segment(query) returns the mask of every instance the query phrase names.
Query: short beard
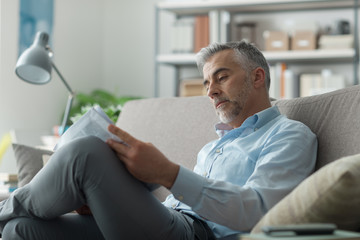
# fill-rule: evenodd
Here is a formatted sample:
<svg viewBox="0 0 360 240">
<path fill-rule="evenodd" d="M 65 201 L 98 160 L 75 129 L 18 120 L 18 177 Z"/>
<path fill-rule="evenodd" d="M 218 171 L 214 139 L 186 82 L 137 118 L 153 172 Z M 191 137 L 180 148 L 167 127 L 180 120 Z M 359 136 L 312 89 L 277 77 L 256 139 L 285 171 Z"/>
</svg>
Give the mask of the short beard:
<svg viewBox="0 0 360 240">
<path fill-rule="evenodd" d="M 241 113 L 242 112 L 249 95 L 250 87 L 250 79 L 248 78 L 247 77 L 244 87 L 237 96 L 236 95 L 234 99 L 226 99 L 229 101 L 225 104 L 229 105 L 230 104 L 232 106 L 225 106 L 231 108 L 227 111 L 221 109 L 223 108 L 216 109 L 216 112 L 219 117 L 220 121 L 223 123 L 228 124 L 235 120 Z"/>
<path fill-rule="evenodd" d="M 218 115 L 221 122 L 226 124 L 230 123 L 241 113 L 243 108 L 238 102 L 234 101 L 230 101 L 226 104 L 231 104 L 232 109 L 229 111 L 222 111 L 221 109 L 217 109 L 217 115 Z"/>
</svg>

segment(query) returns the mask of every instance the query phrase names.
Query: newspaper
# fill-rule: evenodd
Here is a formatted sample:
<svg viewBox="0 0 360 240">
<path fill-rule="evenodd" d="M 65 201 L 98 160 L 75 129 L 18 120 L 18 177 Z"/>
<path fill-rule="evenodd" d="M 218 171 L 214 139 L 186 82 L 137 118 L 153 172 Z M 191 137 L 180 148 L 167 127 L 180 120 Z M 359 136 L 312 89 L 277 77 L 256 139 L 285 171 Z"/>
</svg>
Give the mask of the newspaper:
<svg viewBox="0 0 360 240">
<path fill-rule="evenodd" d="M 66 131 L 61 137 L 59 141 L 53 150 L 55 151 L 60 148 L 67 143 L 76 139 L 83 137 L 92 135 L 97 137 L 106 142 L 106 140 L 110 138 L 116 140 L 114 141 L 123 142 L 120 138 L 113 134 L 109 132 L 107 128 L 109 124 L 114 124 L 113 122 L 99 106 L 95 106 L 86 113 L 68 129 Z M 161 185 L 149 183 L 143 183 L 148 189 L 150 192 L 156 189 Z"/>
<path fill-rule="evenodd" d="M 93 107 L 87 112 L 77 121 L 68 129 L 65 132 L 61 137 L 59 141 L 55 147 L 54 152 L 65 144 L 76 139 L 87 136 L 95 136 L 106 142 L 106 140 L 110 138 L 116 140 L 114 141 L 123 142 L 120 138 L 113 134 L 109 132 L 107 128 L 108 128 L 109 124 L 114 124 L 110 118 L 106 114 L 100 106 Z"/>
</svg>

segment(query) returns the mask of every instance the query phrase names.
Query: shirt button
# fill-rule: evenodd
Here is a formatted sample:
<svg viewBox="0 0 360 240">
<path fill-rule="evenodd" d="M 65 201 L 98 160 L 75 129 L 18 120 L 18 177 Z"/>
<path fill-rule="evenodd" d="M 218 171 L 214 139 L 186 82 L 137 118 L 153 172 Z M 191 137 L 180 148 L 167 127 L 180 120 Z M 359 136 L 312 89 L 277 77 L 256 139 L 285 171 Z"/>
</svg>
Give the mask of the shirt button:
<svg viewBox="0 0 360 240">
<path fill-rule="evenodd" d="M 174 210 L 176 208 L 176 204 L 172 204 L 171 208 L 172 207 Z"/>
<path fill-rule="evenodd" d="M 205 178 L 207 176 L 207 172 L 204 172 L 203 175 Z"/>
<path fill-rule="evenodd" d="M 178 195 L 178 200 L 182 201 L 184 198 L 181 194 L 179 197 Z"/>
<path fill-rule="evenodd" d="M 221 149 L 216 149 L 216 153 L 220 153 L 221 151 Z"/>
</svg>

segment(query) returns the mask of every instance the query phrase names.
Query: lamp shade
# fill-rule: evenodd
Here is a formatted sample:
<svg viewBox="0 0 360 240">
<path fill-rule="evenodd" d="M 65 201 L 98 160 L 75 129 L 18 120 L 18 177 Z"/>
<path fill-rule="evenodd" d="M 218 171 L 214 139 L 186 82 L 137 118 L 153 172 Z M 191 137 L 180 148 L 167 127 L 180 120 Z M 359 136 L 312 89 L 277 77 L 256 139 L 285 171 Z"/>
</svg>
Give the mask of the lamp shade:
<svg viewBox="0 0 360 240">
<path fill-rule="evenodd" d="M 44 84 L 50 81 L 51 77 L 51 71 L 52 67 L 51 60 L 49 56 L 49 52 L 45 49 L 48 42 L 49 37 L 47 33 L 41 32 L 37 32 L 34 42 L 31 46 L 22 53 L 17 62 L 15 71 L 18 77 L 23 80 L 30 83 L 35 84 Z"/>
</svg>

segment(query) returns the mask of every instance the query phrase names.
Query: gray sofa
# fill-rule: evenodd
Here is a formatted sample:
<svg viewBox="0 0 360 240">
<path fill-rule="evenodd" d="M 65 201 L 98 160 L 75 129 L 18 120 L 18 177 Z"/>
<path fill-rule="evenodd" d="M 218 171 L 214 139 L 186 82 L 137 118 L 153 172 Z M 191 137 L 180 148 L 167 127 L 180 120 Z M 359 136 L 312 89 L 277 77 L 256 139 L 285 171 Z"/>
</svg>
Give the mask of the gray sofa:
<svg viewBox="0 0 360 240">
<path fill-rule="evenodd" d="M 273 104 L 279 107 L 281 113 L 292 119 L 298 120 L 306 124 L 317 135 L 319 144 L 316 170 L 321 169 L 307 179 L 279 203 L 272 208 L 252 230 L 256 232 L 260 231 L 262 226 L 270 224 L 274 225 L 288 223 L 317 222 L 332 222 L 337 224 L 339 228 L 350 230 L 358 230 L 360 226 L 360 154 L 360 126 L 360 86 L 355 86 L 316 96 L 294 99 L 273 101 Z M 126 103 L 116 124 L 139 139 L 152 143 L 165 153 L 168 158 L 182 165 L 192 169 L 196 161 L 196 155 L 203 145 L 217 137 L 214 130 L 214 124 L 219 121 L 207 97 L 196 97 L 178 98 L 164 98 L 136 100 Z M 153 193 L 161 200 L 169 193 L 166 189 L 161 188 Z M 351 156 L 342 160 L 346 156 Z"/>
<path fill-rule="evenodd" d="M 348 88 L 316 96 L 295 99 L 274 101 L 273 104 L 278 106 L 281 112 L 290 118 L 298 120 L 306 124 L 317 135 L 319 144 L 316 172 L 306 179 L 289 194 L 269 210 L 253 228 L 247 230 L 258 233 L 263 225 L 294 224 L 299 223 L 322 222 L 335 223 L 340 229 L 353 230 L 359 230 L 360 224 L 360 106 L 360 86 L 354 86 Z M 207 97 L 197 97 L 175 98 L 160 98 L 137 100 L 127 102 L 116 124 L 134 136 L 144 141 L 151 142 L 156 146 L 170 159 L 188 168 L 192 169 L 195 165 L 197 153 L 206 143 L 216 138 L 214 126 L 218 119 Z M 25 146 L 13 145 L 15 152 L 22 184 L 26 184 L 42 166 L 42 159 L 50 154 L 46 151 Z M 169 192 L 165 188 L 160 188 L 153 193 L 162 201 Z"/>
</svg>

